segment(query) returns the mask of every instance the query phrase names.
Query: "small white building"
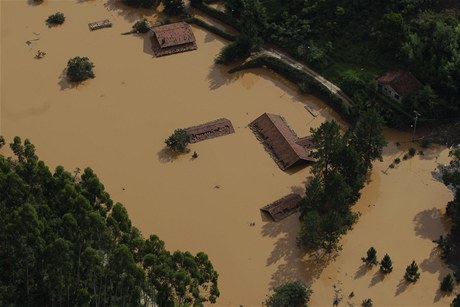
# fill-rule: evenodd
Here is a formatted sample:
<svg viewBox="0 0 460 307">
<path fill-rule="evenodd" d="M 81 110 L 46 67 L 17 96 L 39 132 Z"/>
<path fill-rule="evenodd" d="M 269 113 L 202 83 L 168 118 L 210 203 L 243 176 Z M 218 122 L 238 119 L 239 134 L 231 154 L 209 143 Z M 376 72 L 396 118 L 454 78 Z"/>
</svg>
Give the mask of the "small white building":
<svg viewBox="0 0 460 307">
<path fill-rule="evenodd" d="M 417 80 L 413 74 L 407 71 L 397 70 L 399 71 L 391 71 L 387 72 L 381 76 L 377 78 L 377 83 L 378 91 L 389 97 L 397 102 L 401 102 L 404 97 L 410 93 L 414 92 L 422 88 L 423 86 L 421 82 Z"/>
</svg>

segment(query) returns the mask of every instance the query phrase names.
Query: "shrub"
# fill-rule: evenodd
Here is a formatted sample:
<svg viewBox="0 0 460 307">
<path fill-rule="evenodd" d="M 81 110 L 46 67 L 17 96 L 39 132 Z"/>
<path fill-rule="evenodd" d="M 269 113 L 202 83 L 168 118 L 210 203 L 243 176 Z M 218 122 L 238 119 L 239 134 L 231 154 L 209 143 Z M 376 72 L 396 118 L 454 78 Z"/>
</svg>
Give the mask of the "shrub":
<svg viewBox="0 0 460 307">
<path fill-rule="evenodd" d="M 151 8 L 156 4 L 159 2 L 156 0 L 122 0 L 122 2 L 126 5 L 133 7 L 140 8 Z"/>
<path fill-rule="evenodd" d="M 444 277 L 441 283 L 441 287 L 440 285 L 441 291 L 446 292 L 452 292 L 454 288 L 454 280 L 451 274 L 450 273 Z"/>
<path fill-rule="evenodd" d="M 409 156 L 412 157 L 416 154 L 416 149 L 414 147 L 410 147 L 408 151 Z"/>
<path fill-rule="evenodd" d="M 274 289 L 274 294 L 267 299 L 265 303 L 269 307 L 281 307 L 288 306 L 297 307 L 306 306 L 306 303 L 309 301 L 312 291 L 301 283 L 297 281 L 296 282 L 288 283 L 282 285 Z"/>
<path fill-rule="evenodd" d="M 362 307 L 373 307 L 373 303 L 372 299 L 368 298 L 368 299 L 363 300 L 361 304 Z"/>
<path fill-rule="evenodd" d="M 133 25 L 132 29 L 133 28 L 136 32 L 141 33 L 145 33 L 149 31 L 149 25 L 146 19 L 143 19 L 138 21 Z"/>
<path fill-rule="evenodd" d="M 195 150 L 192 155 L 192 158 L 196 159 L 198 156 L 197 152 Z"/>
<path fill-rule="evenodd" d="M 65 20 L 65 17 L 63 13 L 59 12 L 56 13 L 51 15 L 46 19 L 46 23 L 49 25 L 54 25 L 63 24 Z"/>
<path fill-rule="evenodd" d="M 387 274 L 392 272 L 393 268 L 392 263 L 392 261 L 389 255 L 387 254 L 385 254 L 385 255 L 381 261 L 380 264 L 380 269 L 383 274 Z"/>
<path fill-rule="evenodd" d="M 406 160 L 410 157 L 406 154 L 403 155 L 403 160 Z"/>
<path fill-rule="evenodd" d="M 85 80 L 91 78 L 95 77 L 94 73 L 92 69 L 95 65 L 86 57 L 78 57 L 78 56 L 69 60 L 67 64 L 67 75 L 70 81 L 77 82 Z"/>
<path fill-rule="evenodd" d="M 361 258 L 364 263 L 368 266 L 372 266 L 377 264 L 378 263 L 377 258 L 377 253 L 375 249 L 376 248 L 370 247 L 367 252 L 367 256 Z"/>
<path fill-rule="evenodd" d="M 218 64 L 229 64 L 236 61 L 241 60 L 249 56 L 251 49 L 252 45 L 249 39 L 241 36 L 234 41 L 223 48 L 219 54 L 215 61 Z"/>
<path fill-rule="evenodd" d="M 393 163 L 388 166 L 393 169 L 394 167 L 395 169 L 395 163 L 394 165 Z"/>
<path fill-rule="evenodd" d="M 397 164 L 399 164 L 401 162 L 400 158 L 396 158 L 395 160 L 394 158 L 394 163 Z"/>
<path fill-rule="evenodd" d="M 410 265 L 406 267 L 406 271 L 404 276 L 405 280 L 410 282 L 414 282 L 418 280 L 420 276 L 420 274 L 418 271 L 418 265 L 417 265 L 414 260 Z"/>
<path fill-rule="evenodd" d="M 460 294 L 458 294 L 454 299 L 451 304 L 451 307 L 460 307 Z"/>
<path fill-rule="evenodd" d="M 177 152 L 183 153 L 187 151 L 187 146 L 190 142 L 191 140 L 191 136 L 183 129 L 176 129 L 172 135 L 167 139 L 165 141 L 167 147 Z"/>
</svg>

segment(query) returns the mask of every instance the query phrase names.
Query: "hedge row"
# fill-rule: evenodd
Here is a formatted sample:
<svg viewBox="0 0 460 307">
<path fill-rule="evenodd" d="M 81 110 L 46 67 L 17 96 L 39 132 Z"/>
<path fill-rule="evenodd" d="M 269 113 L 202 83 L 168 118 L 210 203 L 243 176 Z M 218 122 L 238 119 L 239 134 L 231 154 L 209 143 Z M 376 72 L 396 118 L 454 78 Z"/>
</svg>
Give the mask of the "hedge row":
<svg viewBox="0 0 460 307">
<path fill-rule="evenodd" d="M 352 110 L 348 105 L 344 103 L 342 99 L 332 93 L 327 87 L 306 73 L 293 67 L 279 59 L 268 56 L 260 56 L 249 61 L 231 69 L 227 72 L 232 73 L 247 69 L 265 67 L 277 73 L 292 82 L 298 85 L 300 90 L 305 93 L 311 93 L 324 101 L 336 110 L 340 115 L 346 119 L 352 119 Z"/>
<path fill-rule="evenodd" d="M 235 41 L 237 37 L 224 31 L 208 23 L 207 23 L 200 19 L 193 17 L 191 17 L 184 20 L 188 23 L 194 24 L 203 28 L 225 39 L 231 41 Z"/>
<path fill-rule="evenodd" d="M 223 12 L 213 8 L 202 2 L 198 1 L 191 1 L 190 3 L 192 7 L 193 7 L 226 24 L 238 30 L 240 30 L 240 28 L 237 20 L 230 16 L 229 16 Z"/>
</svg>

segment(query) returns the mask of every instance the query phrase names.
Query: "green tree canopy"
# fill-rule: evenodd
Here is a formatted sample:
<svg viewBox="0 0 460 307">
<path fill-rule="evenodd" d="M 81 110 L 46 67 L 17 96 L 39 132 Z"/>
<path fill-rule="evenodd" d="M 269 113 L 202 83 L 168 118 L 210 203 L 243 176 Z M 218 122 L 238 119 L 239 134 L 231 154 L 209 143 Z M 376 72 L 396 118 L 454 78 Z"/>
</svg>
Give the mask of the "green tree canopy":
<svg viewBox="0 0 460 307">
<path fill-rule="evenodd" d="M 67 75 L 70 80 L 76 82 L 83 81 L 90 78 L 96 77 L 93 71 L 94 65 L 87 57 L 81 57 L 77 56 L 69 60 L 67 64 Z"/>
<path fill-rule="evenodd" d="M 284 284 L 274 289 L 274 293 L 269 297 L 267 299 L 265 303 L 267 307 L 282 307 L 286 306 L 293 307 L 306 307 L 309 300 L 312 292 L 309 287 L 307 287 L 298 281 Z"/>
<path fill-rule="evenodd" d="M 88 167 L 80 176 L 73 175 L 59 165 L 53 173 L 36 155 L 34 147 L 27 138 L 24 142 L 16 136 L 10 146 L 15 156 L 10 159 L 0 154 L 0 306 L 54 306 L 58 305 L 75 306 L 143 306 L 154 303 L 158 306 L 175 306 L 179 304 L 199 305 L 206 302 L 215 303 L 219 295 L 218 276 L 206 254 L 200 252 L 195 255 L 185 252 L 176 251 L 172 254 L 166 250 L 164 242 L 154 235 L 144 240 L 139 230 L 133 226 L 127 211 L 122 204 L 113 202 L 95 173 Z"/>
</svg>

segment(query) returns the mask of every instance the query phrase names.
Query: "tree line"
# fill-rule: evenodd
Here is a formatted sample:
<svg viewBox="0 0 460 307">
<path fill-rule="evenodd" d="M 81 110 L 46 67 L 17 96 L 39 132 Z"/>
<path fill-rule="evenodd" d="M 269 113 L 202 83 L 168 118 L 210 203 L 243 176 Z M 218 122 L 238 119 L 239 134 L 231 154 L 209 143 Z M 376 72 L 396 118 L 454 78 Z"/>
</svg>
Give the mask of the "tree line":
<svg viewBox="0 0 460 307">
<path fill-rule="evenodd" d="M 384 122 L 376 110 L 371 108 L 363 111 L 355 125 L 342 134 L 339 125 L 334 121 L 326 122 L 316 129 L 311 129 L 314 150 L 312 154 L 316 161 L 312 168 L 313 177 L 306 186 L 306 195 L 300 203 L 300 219 L 301 227 L 298 238 L 299 245 L 310 250 L 322 250 L 329 254 L 340 249 L 339 241 L 342 235 L 346 233 L 358 219 L 358 214 L 351 211 L 351 206 L 357 202 L 369 171 L 372 167 L 372 161 L 382 158 L 382 150 L 386 143 L 383 133 Z"/>
<path fill-rule="evenodd" d="M 165 243 L 154 234 L 145 239 L 139 230 L 133 226 L 126 210 L 122 204 L 114 202 L 92 169 L 87 167 L 81 174 L 78 169 L 72 174 L 59 165 L 53 173 L 36 155 L 34 146 L 27 138 L 23 143 L 17 136 L 9 146 L 15 156 L 11 157 L 0 156 L 0 306 L 144 306 L 154 303 L 160 306 L 173 306 L 200 305 L 205 302 L 215 303 L 219 295 L 218 276 L 206 254 L 202 252 L 193 255 L 188 252 L 176 251 L 172 253 L 165 249 Z M 0 148 L 6 141 L 0 137 Z"/>
</svg>

